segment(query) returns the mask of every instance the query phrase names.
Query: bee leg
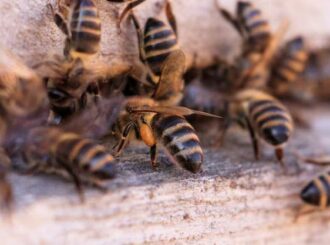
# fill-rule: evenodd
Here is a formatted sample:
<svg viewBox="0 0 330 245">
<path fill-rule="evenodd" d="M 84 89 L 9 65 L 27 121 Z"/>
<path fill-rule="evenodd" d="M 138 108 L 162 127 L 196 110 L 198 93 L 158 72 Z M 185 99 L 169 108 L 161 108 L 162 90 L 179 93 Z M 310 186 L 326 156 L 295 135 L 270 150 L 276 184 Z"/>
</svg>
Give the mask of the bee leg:
<svg viewBox="0 0 330 245">
<path fill-rule="evenodd" d="M 160 165 L 156 162 L 157 158 L 157 146 L 156 144 L 152 146 L 151 145 L 150 150 L 151 164 L 153 169 L 155 169 Z"/>
<path fill-rule="evenodd" d="M 243 28 L 239 23 L 239 22 L 234 16 L 224 9 L 221 8 L 217 0 L 214 0 L 215 5 L 218 10 L 224 19 L 230 23 L 237 31 L 242 37 L 244 34 Z"/>
<path fill-rule="evenodd" d="M 122 21 L 129 12 L 134 8 L 145 1 L 146 0 L 138 0 L 134 1 L 130 3 L 125 7 L 123 11 L 120 15 L 117 23 L 117 26 L 120 27 Z M 109 0 L 111 1 L 113 0 Z"/>
<path fill-rule="evenodd" d="M 171 27 L 174 32 L 176 37 L 178 37 L 177 28 L 177 24 L 175 16 L 174 16 L 170 2 L 167 0 L 166 1 L 165 9 L 166 13 L 166 16 Z"/>
<path fill-rule="evenodd" d="M 137 19 L 134 14 L 135 13 L 131 13 L 130 16 L 132 20 L 136 30 L 137 34 L 139 49 L 139 57 L 142 63 L 146 64 L 146 57 L 144 49 L 144 35 L 141 28 L 139 23 Z"/>
<path fill-rule="evenodd" d="M 127 144 L 129 133 L 130 135 L 131 130 L 134 125 L 133 123 L 128 123 L 124 128 L 121 138 L 117 145 L 114 147 L 118 147 L 117 148 L 115 152 L 114 156 L 117 157 L 119 156 L 126 145 Z"/>
<path fill-rule="evenodd" d="M 281 147 L 275 149 L 275 154 L 277 159 L 281 165 L 284 170 L 286 171 L 286 167 L 284 163 L 283 158 L 284 155 L 283 148 Z"/>
<path fill-rule="evenodd" d="M 71 176 L 74 183 L 75 187 L 77 191 L 81 202 L 84 203 L 85 199 L 84 192 L 81 179 L 80 178 L 78 174 L 74 171 L 72 167 L 68 166 L 68 164 L 65 164 L 60 162 L 60 165 L 68 172 L 69 176 Z"/>
<path fill-rule="evenodd" d="M 260 159 L 259 144 L 259 143 L 254 130 L 251 124 L 247 118 L 246 117 L 245 121 L 251 138 L 254 152 L 255 158 L 258 161 Z"/>
<path fill-rule="evenodd" d="M 59 9 L 59 11 L 55 11 L 55 10 L 52 4 L 48 3 L 47 6 L 50 10 L 51 12 L 55 23 L 58 27 L 65 35 L 69 36 L 69 28 L 67 20 L 67 17 L 69 13 L 69 7 L 60 3 L 60 0 L 57 4 Z"/>
</svg>

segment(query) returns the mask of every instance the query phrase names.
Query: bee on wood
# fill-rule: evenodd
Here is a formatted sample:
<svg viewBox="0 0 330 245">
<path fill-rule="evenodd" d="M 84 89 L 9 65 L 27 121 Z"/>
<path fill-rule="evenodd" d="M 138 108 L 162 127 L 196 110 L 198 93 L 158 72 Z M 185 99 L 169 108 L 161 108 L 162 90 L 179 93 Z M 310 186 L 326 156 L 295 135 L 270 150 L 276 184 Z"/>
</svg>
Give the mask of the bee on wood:
<svg viewBox="0 0 330 245">
<path fill-rule="evenodd" d="M 114 157 L 108 153 L 104 147 L 95 143 L 91 140 L 83 137 L 75 133 L 66 132 L 59 128 L 55 127 L 37 127 L 30 131 L 27 136 L 23 146 L 23 156 L 27 165 L 25 167 L 28 172 L 35 172 L 54 173 L 73 180 L 78 191 L 82 199 L 82 182 L 93 185 L 100 188 L 105 188 L 105 181 L 114 178 L 115 174 Z"/>
<path fill-rule="evenodd" d="M 307 51 L 305 47 L 303 37 L 297 37 L 289 41 L 288 41 L 283 49 L 272 66 L 272 74 L 269 81 L 269 85 L 272 92 L 277 95 L 283 96 L 288 94 L 291 84 L 295 83 L 304 70 L 308 59 Z"/>
<path fill-rule="evenodd" d="M 152 99 L 143 97 L 132 97 L 127 100 L 126 105 L 125 117 L 127 122 L 122 129 L 122 137 L 118 144 L 116 151 L 116 155 L 119 155 L 127 143 L 130 132 L 134 129 L 145 144 L 150 147 L 151 164 L 154 168 L 158 166 L 157 161 L 157 145 L 159 144 L 163 145 L 173 160 L 183 168 L 193 173 L 197 173 L 201 168 L 203 160 L 203 152 L 197 135 L 194 129 L 191 125 L 184 117 L 190 115 L 195 114 L 207 116 L 213 116 L 213 115 L 188 109 L 184 107 L 170 106 L 159 106 L 157 102 Z"/>
<path fill-rule="evenodd" d="M 300 194 L 301 198 L 304 202 L 314 206 L 318 206 L 322 209 L 326 208 L 330 206 L 330 171 L 327 171 L 317 177 L 308 183 L 303 189 Z"/>
<path fill-rule="evenodd" d="M 188 115 L 195 114 L 210 116 L 210 114 L 196 111 L 183 107 L 174 106 L 173 98 L 176 98 L 177 92 L 181 90 L 181 85 L 177 87 L 177 81 L 181 81 L 181 77 L 184 70 L 184 56 L 182 51 L 178 50 L 170 54 L 165 61 L 161 70 L 160 80 L 152 98 L 137 96 L 128 98 L 125 104 L 125 109 L 120 116 L 117 125 L 117 135 L 120 135 L 120 140 L 117 146 L 116 155 L 119 155 L 125 146 L 129 139 L 130 134 L 133 130 L 136 134 L 150 149 L 151 163 L 153 167 L 157 166 L 156 160 L 157 156 L 157 144 L 163 145 L 175 162 L 185 169 L 194 173 L 200 170 L 203 159 L 203 153 L 200 145 L 198 136 L 193 128 L 184 117 Z"/>
<path fill-rule="evenodd" d="M 49 60 L 39 63 L 34 66 L 39 74 L 44 78 L 46 84 L 51 110 L 49 121 L 54 124 L 58 124 L 68 119 L 77 112 L 79 112 L 92 103 L 97 102 L 100 96 L 99 85 L 111 77 L 116 77 L 128 71 L 131 67 L 124 65 L 109 66 L 99 62 L 91 62 L 91 58 L 97 54 L 100 48 L 101 28 L 101 21 L 99 17 L 98 10 L 93 0 L 76 0 L 68 3 L 58 0 L 56 8 L 60 11 L 55 11 L 53 6 L 49 5 L 52 10 L 55 22 L 66 36 L 64 52 L 64 57 L 56 56 Z"/>
<path fill-rule="evenodd" d="M 238 123 L 249 131 L 254 151 L 255 158 L 259 160 L 259 144 L 258 140 L 259 138 L 275 148 L 275 154 L 279 162 L 283 165 L 283 148 L 288 141 L 292 133 L 294 127 L 292 118 L 289 112 L 282 103 L 267 93 L 258 90 L 246 89 L 236 94 L 232 100 L 229 100 L 229 109 L 228 107 L 229 115 L 225 124 L 224 134 L 232 120 L 236 120 Z"/>
</svg>

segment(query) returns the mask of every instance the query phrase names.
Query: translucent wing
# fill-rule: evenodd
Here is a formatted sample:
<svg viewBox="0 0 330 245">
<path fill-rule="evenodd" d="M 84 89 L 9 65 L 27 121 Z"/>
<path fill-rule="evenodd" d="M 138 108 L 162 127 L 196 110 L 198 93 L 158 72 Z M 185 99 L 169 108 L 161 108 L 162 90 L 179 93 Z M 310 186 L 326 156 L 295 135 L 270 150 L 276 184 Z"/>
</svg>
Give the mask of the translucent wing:
<svg viewBox="0 0 330 245">
<path fill-rule="evenodd" d="M 193 110 L 186 107 L 176 106 L 154 106 L 152 107 L 142 107 L 144 108 L 138 107 L 131 107 L 126 109 L 131 113 L 138 113 L 151 112 L 158 113 L 171 114 L 181 116 L 198 115 L 217 118 L 223 118 L 220 116 L 200 111 Z"/>
<path fill-rule="evenodd" d="M 163 99 L 172 94 L 180 92 L 183 88 L 183 81 L 182 77 L 184 73 L 185 69 L 185 56 L 182 50 L 176 50 L 171 53 L 166 59 L 163 66 L 159 82 L 153 96 L 156 99 Z"/>
</svg>

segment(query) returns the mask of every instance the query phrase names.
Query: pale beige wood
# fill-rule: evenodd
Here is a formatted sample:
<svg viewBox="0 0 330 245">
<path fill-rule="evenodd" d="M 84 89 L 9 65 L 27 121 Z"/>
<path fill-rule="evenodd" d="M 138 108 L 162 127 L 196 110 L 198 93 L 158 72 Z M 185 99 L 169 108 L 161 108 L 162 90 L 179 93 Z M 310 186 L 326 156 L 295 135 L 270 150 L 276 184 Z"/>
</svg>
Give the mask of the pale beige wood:
<svg viewBox="0 0 330 245">
<path fill-rule="evenodd" d="M 271 149 L 264 149 L 264 160 L 256 163 L 253 159 L 247 133 L 233 133 L 229 136 L 223 149 L 205 149 L 206 155 L 203 174 L 194 175 L 190 174 L 163 162 L 157 172 L 151 170 L 148 160 L 147 151 L 145 147 L 127 151 L 120 160 L 118 178 L 109 184 L 110 193 L 104 194 L 88 189 L 86 204 L 80 204 L 72 184 L 53 177 L 43 176 L 20 176 L 13 174 L 9 177 L 13 184 L 16 202 L 14 212 L 10 221 L 4 219 L 0 221 L 1 244 L 27 244 L 94 243 L 105 244 L 152 243 L 181 244 L 190 242 L 194 243 L 249 244 L 253 242 L 259 244 L 328 244 L 330 237 L 329 211 L 301 218 L 297 223 L 293 221 L 298 207 L 302 204 L 298 195 L 305 183 L 321 169 L 302 165 L 302 172 L 297 172 L 296 161 L 289 153 L 287 160 L 289 171 L 286 175 L 279 166 L 275 164 Z M 48 54 L 62 52 L 63 36 L 52 22 L 46 8 L 46 0 L 0 0 L 0 31 L 1 41 L 30 64 L 45 58 Z M 214 56 L 231 56 L 238 44 L 238 37 L 218 15 L 211 0 L 177 0 L 172 3 L 178 20 L 180 41 L 190 60 L 194 53 L 198 53 L 199 65 L 205 65 L 210 62 Z M 269 16 L 275 27 L 282 18 L 289 18 L 291 25 L 289 36 L 300 33 L 308 37 L 309 44 L 313 47 L 325 44 L 329 36 L 330 2 L 325 0 L 311 1 L 291 0 L 287 1 L 273 0 L 255 1 Z M 102 59 L 112 64 L 131 61 L 137 58 L 137 49 L 134 29 L 129 25 L 124 23 L 122 33 L 118 35 L 114 20 L 122 7 L 99 0 L 103 24 L 102 47 Z M 324 112 L 316 114 L 314 133 L 299 131 L 296 135 L 291 148 L 298 147 L 307 153 L 329 147 L 330 136 L 328 126 L 330 119 Z M 135 11 L 142 23 L 148 15 L 158 11 L 157 1 L 149 0 Z M 221 1 L 226 8 L 233 9 L 235 1 Z"/>
</svg>

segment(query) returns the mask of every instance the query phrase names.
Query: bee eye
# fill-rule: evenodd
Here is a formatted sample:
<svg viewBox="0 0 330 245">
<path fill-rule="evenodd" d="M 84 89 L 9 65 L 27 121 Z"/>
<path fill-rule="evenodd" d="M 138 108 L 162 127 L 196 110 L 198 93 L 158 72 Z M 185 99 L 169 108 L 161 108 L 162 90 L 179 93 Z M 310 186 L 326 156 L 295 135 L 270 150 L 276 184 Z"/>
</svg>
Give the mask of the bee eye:
<svg viewBox="0 0 330 245">
<path fill-rule="evenodd" d="M 60 101 L 64 100 L 68 98 L 68 95 L 65 93 L 61 91 L 56 89 L 53 89 L 48 91 L 48 96 L 51 100 L 56 101 Z"/>
</svg>

